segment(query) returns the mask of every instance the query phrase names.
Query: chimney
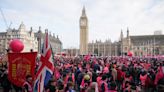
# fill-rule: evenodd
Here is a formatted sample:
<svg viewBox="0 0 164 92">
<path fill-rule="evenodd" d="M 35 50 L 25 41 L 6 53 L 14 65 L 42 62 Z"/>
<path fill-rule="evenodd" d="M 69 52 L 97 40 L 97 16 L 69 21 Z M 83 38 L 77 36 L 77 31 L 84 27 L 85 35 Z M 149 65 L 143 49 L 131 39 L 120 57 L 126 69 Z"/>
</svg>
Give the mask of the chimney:
<svg viewBox="0 0 164 92">
<path fill-rule="evenodd" d="M 32 31 L 33 29 L 31 26 L 30 30 Z"/>
</svg>

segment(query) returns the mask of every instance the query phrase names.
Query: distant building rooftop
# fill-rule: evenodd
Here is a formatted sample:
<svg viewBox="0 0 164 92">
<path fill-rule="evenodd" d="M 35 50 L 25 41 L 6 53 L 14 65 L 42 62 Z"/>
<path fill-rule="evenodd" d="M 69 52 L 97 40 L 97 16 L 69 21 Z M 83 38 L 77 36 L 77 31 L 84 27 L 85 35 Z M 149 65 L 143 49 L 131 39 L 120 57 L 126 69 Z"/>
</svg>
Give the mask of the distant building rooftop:
<svg viewBox="0 0 164 92">
<path fill-rule="evenodd" d="M 143 35 L 141 36 L 130 36 L 130 38 L 132 42 L 134 45 L 146 44 L 150 43 L 148 44 L 154 44 L 152 43 L 164 45 L 164 35 Z M 148 43 L 145 43 L 146 42 Z"/>
</svg>

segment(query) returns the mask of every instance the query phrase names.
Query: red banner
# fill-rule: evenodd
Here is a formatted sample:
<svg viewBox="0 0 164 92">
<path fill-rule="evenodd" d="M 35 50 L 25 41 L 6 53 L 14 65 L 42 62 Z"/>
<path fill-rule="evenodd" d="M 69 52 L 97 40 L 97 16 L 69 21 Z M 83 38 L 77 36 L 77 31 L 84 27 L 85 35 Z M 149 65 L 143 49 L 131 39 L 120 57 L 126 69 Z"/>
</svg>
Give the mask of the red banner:
<svg viewBox="0 0 164 92">
<path fill-rule="evenodd" d="M 22 86 L 25 81 L 26 75 L 31 75 L 33 78 L 34 80 L 35 68 L 35 62 L 37 54 L 36 52 L 31 52 L 29 53 L 10 53 L 8 54 L 9 66 L 9 76 L 8 76 L 10 81 L 14 84 L 20 87 Z"/>
</svg>

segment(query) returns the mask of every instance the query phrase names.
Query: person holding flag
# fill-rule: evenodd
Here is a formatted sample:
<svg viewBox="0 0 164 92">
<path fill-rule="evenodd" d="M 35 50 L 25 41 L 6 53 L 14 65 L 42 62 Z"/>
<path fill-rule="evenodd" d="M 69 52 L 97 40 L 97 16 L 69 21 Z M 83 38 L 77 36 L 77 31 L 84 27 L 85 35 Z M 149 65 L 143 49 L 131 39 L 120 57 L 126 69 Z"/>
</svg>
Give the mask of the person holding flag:
<svg viewBox="0 0 164 92">
<path fill-rule="evenodd" d="M 45 87 L 48 83 L 52 77 L 53 76 L 54 66 L 53 60 L 52 51 L 49 38 L 48 34 L 48 30 L 46 28 L 44 41 L 43 45 L 43 49 L 41 54 L 40 61 L 41 62 L 39 66 L 38 71 L 37 71 L 35 79 L 33 92 L 43 92 Z"/>
</svg>

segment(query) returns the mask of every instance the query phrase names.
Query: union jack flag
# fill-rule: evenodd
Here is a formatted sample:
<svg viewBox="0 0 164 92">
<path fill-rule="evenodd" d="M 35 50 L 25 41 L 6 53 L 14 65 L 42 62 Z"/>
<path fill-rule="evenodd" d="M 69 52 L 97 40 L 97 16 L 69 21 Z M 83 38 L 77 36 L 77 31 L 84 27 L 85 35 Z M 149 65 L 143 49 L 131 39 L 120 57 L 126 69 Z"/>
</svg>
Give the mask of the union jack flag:
<svg viewBox="0 0 164 92">
<path fill-rule="evenodd" d="M 40 65 L 36 74 L 36 78 L 34 84 L 34 92 L 42 92 L 44 91 L 44 87 L 46 86 L 48 82 L 51 78 L 53 74 L 54 67 L 52 55 L 52 52 L 49 39 L 48 33 L 46 30 L 44 41 L 43 48 L 40 59 Z"/>
</svg>

